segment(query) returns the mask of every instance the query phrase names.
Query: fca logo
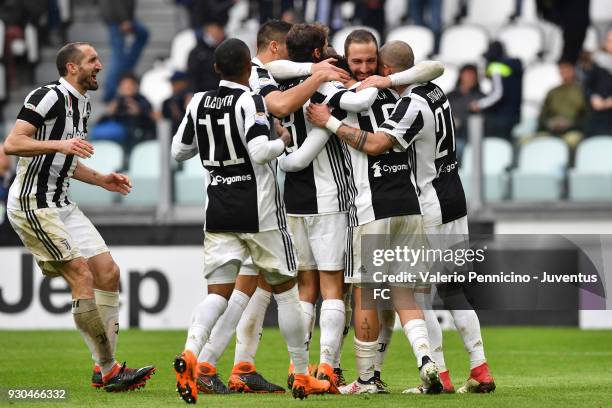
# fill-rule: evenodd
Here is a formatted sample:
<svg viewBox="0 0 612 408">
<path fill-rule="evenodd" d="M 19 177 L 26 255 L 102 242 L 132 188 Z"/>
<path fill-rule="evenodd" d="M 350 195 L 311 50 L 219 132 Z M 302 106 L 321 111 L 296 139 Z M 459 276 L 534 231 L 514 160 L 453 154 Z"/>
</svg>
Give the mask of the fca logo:
<svg viewBox="0 0 612 408">
<path fill-rule="evenodd" d="M 374 173 L 373 177 L 377 178 L 382 177 L 380 165 L 379 166 L 380 161 L 376 161 L 371 167 L 374 171 Z"/>
</svg>

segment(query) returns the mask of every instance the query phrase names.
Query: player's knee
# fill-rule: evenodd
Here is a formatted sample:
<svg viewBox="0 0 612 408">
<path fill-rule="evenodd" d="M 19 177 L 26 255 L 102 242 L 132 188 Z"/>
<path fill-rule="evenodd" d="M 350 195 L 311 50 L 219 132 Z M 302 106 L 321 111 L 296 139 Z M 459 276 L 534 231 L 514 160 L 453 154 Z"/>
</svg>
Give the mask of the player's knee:
<svg viewBox="0 0 612 408">
<path fill-rule="evenodd" d="M 108 282 L 109 286 L 118 287 L 120 278 L 120 269 L 118 265 L 117 265 L 114 261 L 109 269 L 108 280 Z"/>
</svg>

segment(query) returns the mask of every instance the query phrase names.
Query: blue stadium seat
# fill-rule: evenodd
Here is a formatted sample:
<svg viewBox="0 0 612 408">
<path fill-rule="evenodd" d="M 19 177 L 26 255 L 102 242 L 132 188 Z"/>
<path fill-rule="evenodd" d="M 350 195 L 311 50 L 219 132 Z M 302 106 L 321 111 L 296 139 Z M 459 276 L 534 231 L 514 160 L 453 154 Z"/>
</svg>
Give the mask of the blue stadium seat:
<svg viewBox="0 0 612 408">
<path fill-rule="evenodd" d="M 175 174 L 176 204 L 195 205 L 203 206 L 205 202 L 205 171 L 199 159 L 199 155 L 185 162 L 182 171 Z"/>
<path fill-rule="evenodd" d="M 124 203 L 130 205 L 156 205 L 160 196 L 160 176 L 161 172 L 160 153 L 160 146 L 157 140 L 140 142 L 133 149 L 130 156 L 128 174 L 131 179 L 133 186 L 131 193 L 123 198 Z"/>
<path fill-rule="evenodd" d="M 575 168 L 569 170 L 569 199 L 576 201 L 612 200 L 612 162 L 609 157 L 610 152 L 612 152 L 612 135 L 610 136 L 594 136 L 585 140 L 578 145 L 576 153 Z"/>
<path fill-rule="evenodd" d="M 120 145 L 111 141 L 98 141 L 92 143 L 94 147 L 94 153 L 89 159 L 78 159 L 85 165 L 102 173 L 107 173 L 119 171 L 123 165 L 124 155 L 124 151 Z M 105 190 L 97 186 L 95 186 L 73 179 L 70 183 L 69 194 L 70 198 L 79 205 L 108 205 L 119 199 L 119 194 Z"/>
<path fill-rule="evenodd" d="M 562 195 L 564 178 L 569 156 L 569 149 L 566 143 L 561 139 L 552 137 L 539 137 L 527 143 L 522 147 L 519 154 L 518 167 L 512 173 L 512 191 L 513 199 L 519 201 L 537 201 L 558 200 Z"/>
<path fill-rule="evenodd" d="M 504 199 L 508 194 L 508 179 L 507 169 L 511 166 L 513 158 L 513 152 L 512 145 L 505 139 L 494 137 L 486 137 L 483 142 L 483 179 L 484 199 L 491 202 L 500 201 Z M 472 150 L 469 144 L 465 146 L 461 163 L 460 176 L 467 197 L 469 197 L 471 190 L 472 164 Z"/>
</svg>

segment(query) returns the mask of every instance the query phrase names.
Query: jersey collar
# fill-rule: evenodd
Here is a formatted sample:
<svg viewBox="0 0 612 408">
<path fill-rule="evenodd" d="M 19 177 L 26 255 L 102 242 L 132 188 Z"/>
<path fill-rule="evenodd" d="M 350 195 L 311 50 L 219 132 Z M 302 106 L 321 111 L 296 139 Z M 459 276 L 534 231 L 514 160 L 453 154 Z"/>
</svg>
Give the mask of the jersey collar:
<svg viewBox="0 0 612 408">
<path fill-rule="evenodd" d="M 220 88 L 221 86 L 230 88 L 235 89 L 241 89 L 246 91 L 250 91 L 250 88 L 246 86 L 230 81 L 224 80 L 220 80 L 219 85 Z"/>
<path fill-rule="evenodd" d="M 409 95 L 413 89 L 419 86 L 421 86 L 424 84 L 422 83 L 415 83 L 417 84 L 412 84 L 407 87 L 402 93 L 400 96 L 401 97 L 405 97 Z"/>
<path fill-rule="evenodd" d="M 264 65 L 258 57 L 253 57 L 251 61 L 252 63 L 260 68 L 264 68 Z"/>
<path fill-rule="evenodd" d="M 62 77 L 60 77 L 59 81 L 69 92 L 80 100 L 84 101 L 88 100 L 88 94 L 84 95 L 79 92 L 66 80 Z"/>
</svg>

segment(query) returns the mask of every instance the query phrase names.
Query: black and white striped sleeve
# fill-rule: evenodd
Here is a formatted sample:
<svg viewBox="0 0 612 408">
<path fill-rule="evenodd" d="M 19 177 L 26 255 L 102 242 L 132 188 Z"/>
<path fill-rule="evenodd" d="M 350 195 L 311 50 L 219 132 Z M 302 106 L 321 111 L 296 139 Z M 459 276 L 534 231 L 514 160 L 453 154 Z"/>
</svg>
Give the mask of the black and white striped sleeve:
<svg viewBox="0 0 612 408">
<path fill-rule="evenodd" d="M 173 138 L 171 150 L 173 158 L 177 161 L 184 161 L 190 159 L 198 153 L 197 139 L 196 137 L 195 122 L 197 114 L 197 107 L 202 98 L 202 93 L 198 93 L 193 96 L 186 109 L 186 113 Z"/>
<path fill-rule="evenodd" d="M 259 136 L 266 136 L 268 139 L 270 135 L 270 124 L 268 119 L 266 106 L 263 96 L 255 94 L 250 96 L 246 95 L 242 98 L 243 102 L 242 107 L 244 114 L 245 139 L 247 143 Z"/>
<path fill-rule="evenodd" d="M 264 164 L 279 156 L 284 151 L 285 145 L 281 139 L 269 140 L 270 136 L 270 124 L 268 118 L 264 98 L 260 95 L 254 95 L 246 94 L 240 98 L 241 105 L 240 106 L 244 115 L 244 128 L 245 139 L 250 158 L 256 163 L 260 164 Z"/>
<path fill-rule="evenodd" d="M 398 144 L 404 149 L 407 149 L 421 131 L 424 125 L 423 115 L 420 101 L 407 96 L 402 98 L 397 102 L 393 111 L 387 120 L 381 124 L 377 131 L 381 131 L 386 133 L 396 139 Z"/>
<path fill-rule="evenodd" d="M 62 102 L 58 97 L 57 92 L 47 86 L 38 88 L 30 93 L 26 98 L 23 106 L 18 114 L 17 119 L 23 120 L 39 128 L 44 124 L 45 120 L 52 118 L 56 113 L 57 109 L 54 109 L 55 105 Z"/>
<path fill-rule="evenodd" d="M 272 92 L 279 90 L 277 83 L 271 75 L 268 70 L 259 67 L 255 67 L 252 73 L 249 81 L 249 85 L 253 92 L 258 95 L 265 97 Z"/>
</svg>

